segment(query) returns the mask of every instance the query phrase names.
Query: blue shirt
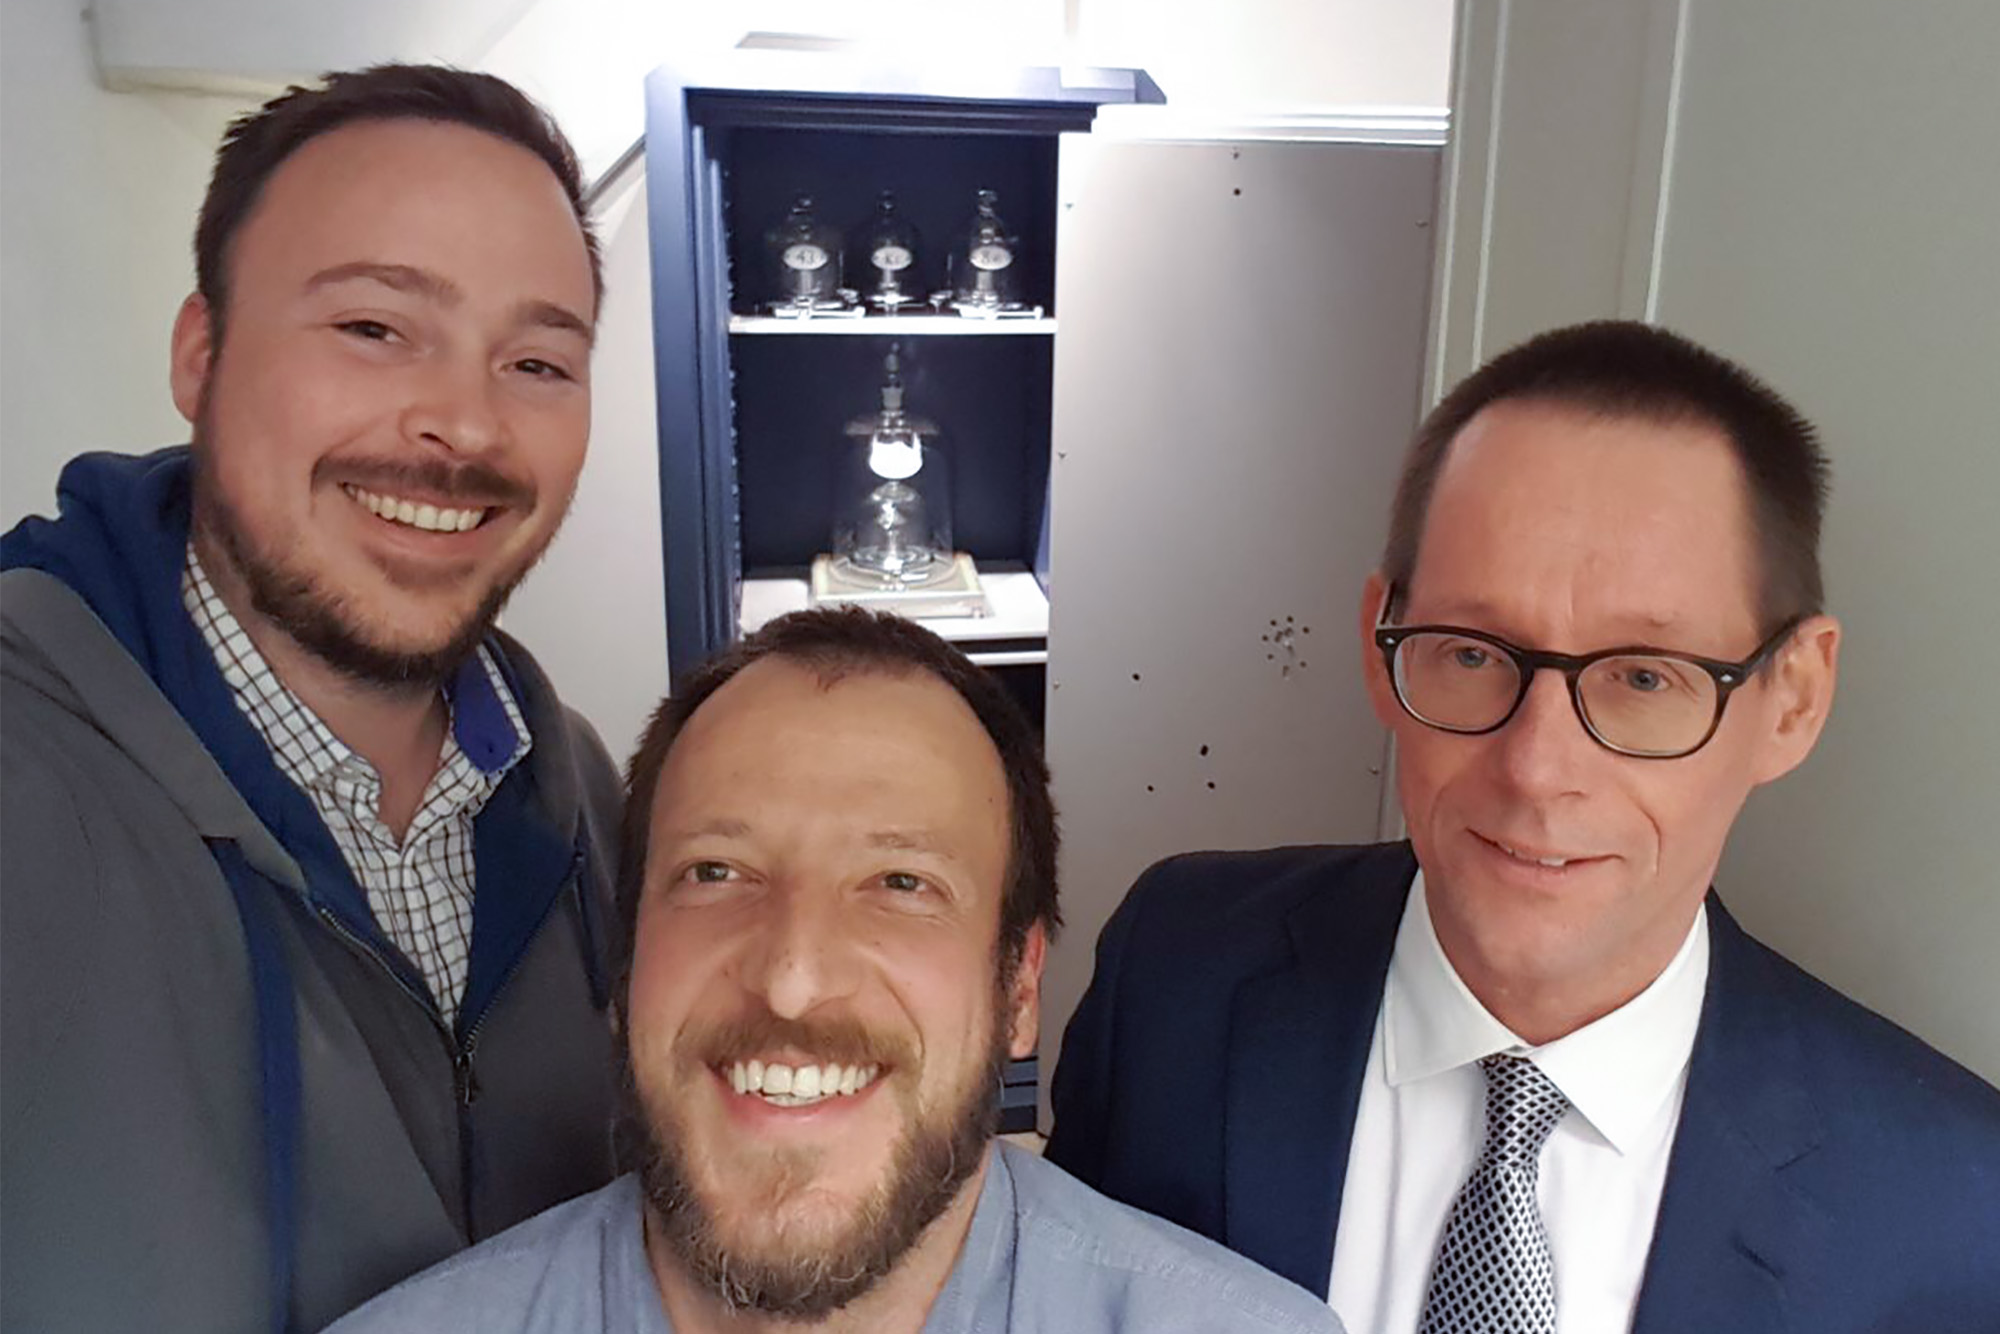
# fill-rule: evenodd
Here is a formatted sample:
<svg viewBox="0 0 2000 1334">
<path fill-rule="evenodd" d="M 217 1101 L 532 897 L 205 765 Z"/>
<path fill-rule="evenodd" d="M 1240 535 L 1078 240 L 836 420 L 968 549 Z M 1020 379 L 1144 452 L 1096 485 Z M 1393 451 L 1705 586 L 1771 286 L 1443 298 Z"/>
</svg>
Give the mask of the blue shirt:
<svg viewBox="0 0 2000 1334">
<path fill-rule="evenodd" d="M 923 1328 L 925 1334 L 1190 1334 L 1231 1331 L 1283 1334 L 1340 1334 L 1341 1325 L 1322 1300 L 1205 1238 L 1106 1198 L 1033 1155 L 1001 1143 L 993 1154 L 966 1242 Z M 411 1279 L 336 1324 L 327 1334 L 386 1334 L 390 1331 L 476 1331 L 492 1334 L 672 1334 L 642 1242 L 642 1190 L 630 1174 L 600 1190 L 546 1212 Z"/>
</svg>

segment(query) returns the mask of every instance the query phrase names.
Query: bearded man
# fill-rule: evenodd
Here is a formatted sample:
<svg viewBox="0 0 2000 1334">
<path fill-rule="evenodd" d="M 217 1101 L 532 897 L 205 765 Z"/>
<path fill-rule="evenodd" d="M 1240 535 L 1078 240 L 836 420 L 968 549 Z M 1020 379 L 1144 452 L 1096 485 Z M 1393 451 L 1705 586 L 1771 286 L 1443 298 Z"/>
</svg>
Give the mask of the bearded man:
<svg viewBox="0 0 2000 1334">
<path fill-rule="evenodd" d="M 574 154 L 548 117 L 504 81 L 454 70 L 396 66 L 340 75 L 288 93 L 233 124 L 221 148 L 196 232 L 197 286 L 174 323 L 170 381 L 193 445 L 140 457 L 86 454 L 64 469 L 57 520 L 29 519 L 5 537 L 0 768 L 5 834 L 0 1174 L 6 1179 L 0 1324 L 12 1330 L 238 1332 L 316 1329 L 412 1272 L 609 1178 L 616 1067 L 606 1018 L 616 775 L 590 728 L 564 709 L 526 651 L 492 628 L 498 608 L 556 533 L 584 459 L 599 274 Z"/>
<path fill-rule="evenodd" d="M 620 879 L 621 909 L 634 943 L 620 1020 L 642 1169 L 415 1278 L 337 1326 L 338 1334 L 396 1330 L 653 1334 L 802 1329 L 941 1334 L 978 1331 L 1320 1331 L 1340 1328 L 1325 1304 L 1215 1244 L 1100 1196 L 1028 1152 L 993 1143 L 1001 1069 L 1036 1044 L 1042 960 L 1059 920 L 1055 883 L 1057 834 L 1046 769 L 1025 716 L 999 686 L 943 641 L 910 622 L 853 611 L 799 613 L 777 621 L 699 670 L 657 714 L 631 766 Z"/>
</svg>

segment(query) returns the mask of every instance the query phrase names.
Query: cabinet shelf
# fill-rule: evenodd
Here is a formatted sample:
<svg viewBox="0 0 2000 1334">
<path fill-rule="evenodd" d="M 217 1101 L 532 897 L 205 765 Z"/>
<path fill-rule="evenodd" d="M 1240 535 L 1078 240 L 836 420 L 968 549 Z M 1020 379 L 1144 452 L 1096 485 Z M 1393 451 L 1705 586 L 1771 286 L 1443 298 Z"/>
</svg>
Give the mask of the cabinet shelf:
<svg viewBox="0 0 2000 1334">
<path fill-rule="evenodd" d="M 732 314 L 727 328 L 731 335 L 924 337 L 935 336 L 1054 336 L 1058 326 L 1054 317 L 979 319 L 957 315 L 928 313 L 888 316 L 799 318 Z"/>
<path fill-rule="evenodd" d="M 1036 577 L 1028 571 L 1003 568 L 981 568 L 980 577 L 992 613 L 983 617 L 926 618 L 918 622 L 947 640 L 959 644 L 977 661 L 982 661 L 978 646 L 1002 641 L 1041 641 L 1033 646 L 1013 646 L 989 656 L 993 667 L 1046 662 L 1049 604 Z M 753 574 L 743 579 L 739 629 L 746 635 L 784 613 L 805 609 L 808 604 L 808 580 L 802 576 L 761 576 Z"/>
</svg>

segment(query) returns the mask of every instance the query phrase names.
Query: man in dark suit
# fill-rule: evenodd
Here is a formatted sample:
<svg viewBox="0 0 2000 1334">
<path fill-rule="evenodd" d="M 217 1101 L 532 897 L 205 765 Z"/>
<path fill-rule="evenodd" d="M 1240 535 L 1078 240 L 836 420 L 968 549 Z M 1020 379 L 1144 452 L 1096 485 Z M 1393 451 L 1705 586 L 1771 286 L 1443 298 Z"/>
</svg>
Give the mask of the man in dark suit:
<svg viewBox="0 0 2000 1334">
<path fill-rule="evenodd" d="M 1455 388 L 1419 430 L 1398 492 L 1385 559 L 1361 600 L 1365 673 L 1377 711 L 1395 736 L 1407 843 L 1177 857 L 1148 871 L 1103 931 L 1094 979 L 1063 1040 L 1048 1157 L 1101 1190 L 1219 1239 L 1328 1298 L 1350 1327 L 1394 1334 L 1488 1331 L 2000 1331 L 2000 1092 L 1744 935 L 1709 888 L 1729 830 L 1749 793 L 1804 761 L 1822 729 L 1833 694 L 1841 627 L 1824 613 L 1817 549 L 1827 470 L 1809 424 L 1744 370 L 1671 334 L 1628 323 L 1555 330 L 1503 355 Z"/>
</svg>

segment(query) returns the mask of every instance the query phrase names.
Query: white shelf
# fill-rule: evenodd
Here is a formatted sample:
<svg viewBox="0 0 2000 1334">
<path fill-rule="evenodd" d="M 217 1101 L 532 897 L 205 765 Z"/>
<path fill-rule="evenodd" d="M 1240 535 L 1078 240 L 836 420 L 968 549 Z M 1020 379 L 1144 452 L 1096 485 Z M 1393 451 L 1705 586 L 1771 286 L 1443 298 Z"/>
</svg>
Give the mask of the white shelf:
<svg viewBox="0 0 2000 1334">
<path fill-rule="evenodd" d="M 926 618 L 919 622 L 943 638 L 963 646 L 978 661 L 977 644 L 998 640 L 1047 639 L 1049 605 L 1033 573 L 1016 569 L 980 569 L 981 583 L 992 613 L 984 617 Z M 745 635 L 784 613 L 805 609 L 809 603 L 807 578 L 752 578 L 743 581 L 739 625 Z M 987 665 L 1000 666 L 1046 660 L 1046 648 L 998 653 Z"/>
<path fill-rule="evenodd" d="M 731 335 L 882 336 L 1052 336 L 1058 327 L 1054 317 L 983 319 L 951 314 L 909 314 L 856 317 L 828 316 L 807 318 L 731 315 L 728 328 Z"/>
</svg>

